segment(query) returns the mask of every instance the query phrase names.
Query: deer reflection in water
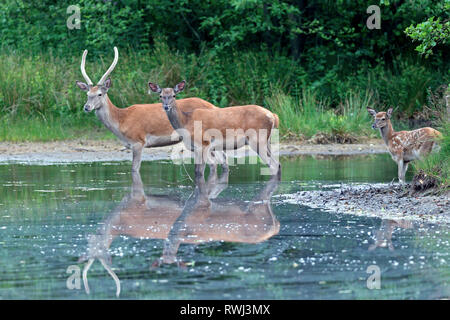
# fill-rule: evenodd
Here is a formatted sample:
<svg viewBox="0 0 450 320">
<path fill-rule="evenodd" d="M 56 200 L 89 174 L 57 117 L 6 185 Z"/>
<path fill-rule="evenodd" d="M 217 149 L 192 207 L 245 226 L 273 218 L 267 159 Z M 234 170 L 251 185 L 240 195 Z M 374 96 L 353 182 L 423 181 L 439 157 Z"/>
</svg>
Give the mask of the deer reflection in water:
<svg viewBox="0 0 450 320">
<path fill-rule="evenodd" d="M 196 244 L 213 241 L 220 241 L 250 243 L 260 243 L 279 233 L 280 225 L 271 208 L 270 199 L 277 187 L 280 180 L 280 174 L 272 176 L 270 180 L 265 183 L 264 187 L 251 202 L 221 199 L 215 199 L 228 185 L 228 170 L 224 170 L 220 177 L 214 171 L 205 182 L 203 178 L 196 179 L 195 189 L 183 206 L 179 198 L 162 195 L 145 195 L 140 173 L 133 171 L 131 192 L 125 196 L 115 210 L 110 214 L 96 234 L 88 236 L 88 248 L 86 254 L 79 258 L 79 262 L 87 261 L 82 274 L 86 294 L 90 293 L 87 277 L 88 270 L 97 258 L 116 282 L 116 296 L 120 295 L 120 280 L 112 269 L 109 249 L 114 238 L 121 235 L 142 239 L 165 239 L 162 256 L 153 263 L 151 267 L 157 267 L 164 263 L 170 264 L 175 263 L 182 268 L 186 265 L 176 256 L 180 243 Z"/>
<path fill-rule="evenodd" d="M 381 223 L 380 229 L 376 232 L 375 237 L 375 243 L 369 246 L 368 250 L 371 251 L 375 250 L 378 247 L 388 247 L 390 251 L 394 251 L 394 247 L 392 243 L 392 236 L 395 228 L 408 229 L 413 228 L 413 223 L 411 220 L 399 219 L 395 220 L 389 219 L 383 219 Z"/>
</svg>

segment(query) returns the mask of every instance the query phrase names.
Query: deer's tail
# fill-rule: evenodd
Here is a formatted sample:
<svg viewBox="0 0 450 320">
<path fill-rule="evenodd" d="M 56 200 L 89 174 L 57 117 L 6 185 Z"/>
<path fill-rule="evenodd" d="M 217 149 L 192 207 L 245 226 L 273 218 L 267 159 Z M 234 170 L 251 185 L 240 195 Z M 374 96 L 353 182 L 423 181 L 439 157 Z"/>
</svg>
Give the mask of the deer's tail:
<svg viewBox="0 0 450 320">
<path fill-rule="evenodd" d="M 277 114 L 273 113 L 275 119 L 274 128 L 279 128 L 279 118 Z"/>
</svg>

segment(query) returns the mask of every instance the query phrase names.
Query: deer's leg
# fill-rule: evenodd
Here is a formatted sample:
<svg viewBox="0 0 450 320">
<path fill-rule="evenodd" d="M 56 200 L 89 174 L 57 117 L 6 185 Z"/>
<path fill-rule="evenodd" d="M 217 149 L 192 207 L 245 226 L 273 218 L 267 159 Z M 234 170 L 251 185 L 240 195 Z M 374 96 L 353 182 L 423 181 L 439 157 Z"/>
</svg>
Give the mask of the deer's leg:
<svg viewBox="0 0 450 320">
<path fill-rule="evenodd" d="M 228 161 L 227 155 L 225 150 L 224 150 L 220 153 L 221 157 L 221 160 L 222 174 L 226 172 L 228 175 L 229 170 Z"/>
<path fill-rule="evenodd" d="M 278 187 L 279 183 L 280 183 L 279 174 L 277 175 L 273 175 L 269 181 L 268 180 L 264 188 L 264 190 L 263 188 L 256 199 L 255 197 L 255 201 L 269 201 L 271 198 L 273 194 Z"/>
<path fill-rule="evenodd" d="M 207 191 L 208 199 L 215 199 L 223 190 L 227 188 L 228 184 L 228 170 L 223 170 L 219 178 L 216 171 L 214 177 L 211 176 L 211 174 L 208 178 L 207 187 Z"/>
<path fill-rule="evenodd" d="M 210 170 L 209 177 L 207 178 L 217 176 L 217 165 L 218 161 L 216 155 L 218 154 L 214 151 L 211 151 L 211 152 L 208 159 L 209 159 L 208 163 Z"/>
<path fill-rule="evenodd" d="M 202 147 L 204 148 L 196 148 L 194 152 L 195 168 L 195 178 L 196 180 L 204 177 L 204 173 L 206 165 L 207 153 L 209 151 L 208 148 Z"/>
<path fill-rule="evenodd" d="M 132 146 L 133 159 L 132 160 L 132 172 L 139 172 L 141 164 L 141 159 L 142 155 L 143 145 L 139 143 L 137 143 Z"/>
<path fill-rule="evenodd" d="M 271 162 L 271 166 L 270 166 L 272 174 L 274 175 L 276 174 L 280 175 L 281 173 L 281 165 L 274 157 L 271 151 L 270 141 L 267 141 L 267 154 Z"/>
<path fill-rule="evenodd" d="M 404 162 L 403 166 L 402 175 L 402 179 L 405 184 L 406 181 L 405 176 L 408 168 L 409 162 Z"/>
<path fill-rule="evenodd" d="M 227 155 L 225 151 L 222 152 L 223 159 L 223 163 L 221 164 L 222 168 L 222 172 L 219 178 L 219 183 L 224 184 L 228 184 L 229 172 L 228 160 Z"/>
<path fill-rule="evenodd" d="M 402 158 L 401 160 L 399 160 L 397 164 L 398 164 L 398 177 L 400 184 L 404 184 L 404 179 L 403 174 L 404 162 Z"/>
<path fill-rule="evenodd" d="M 211 158 L 215 164 L 217 169 L 217 165 L 220 164 L 222 168 L 222 172 L 228 172 L 229 170 L 227 155 L 225 150 L 216 150 L 211 152 Z"/>
<path fill-rule="evenodd" d="M 224 172 L 228 172 L 229 170 L 226 152 L 223 150 L 212 150 L 210 154 L 210 157 L 211 161 L 209 164 L 211 173 L 214 169 L 214 172 L 217 168 L 217 164 L 221 164 L 222 170 Z"/>
<path fill-rule="evenodd" d="M 186 223 L 188 217 L 195 213 L 199 202 L 206 200 L 208 196 L 206 182 L 201 179 L 197 181 L 194 191 L 190 196 L 186 202 L 181 213 L 174 222 L 164 243 L 163 254 L 161 258 L 153 263 L 151 267 L 156 267 L 164 263 L 176 263 L 180 266 L 184 265 L 177 257 L 177 252 L 180 245 L 189 233 Z"/>
<path fill-rule="evenodd" d="M 207 190 L 209 190 L 217 184 L 218 177 L 217 170 L 217 162 L 214 151 L 212 151 L 211 154 L 211 161 L 209 164 L 210 170 L 208 178 L 206 182 L 207 188 Z M 209 193 L 209 191 L 206 192 Z"/>
<path fill-rule="evenodd" d="M 211 176 L 212 175 L 216 175 L 217 173 L 217 164 L 215 163 L 210 163 L 209 165 L 210 171 L 209 175 Z"/>
<path fill-rule="evenodd" d="M 278 161 L 276 161 L 272 155 L 268 141 L 259 141 L 256 139 L 250 139 L 249 144 L 252 149 L 256 152 L 264 163 L 269 166 L 270 171 L 272 175 L 275 175 L 280 169 L 280 165 Z"/>
<path fill-rule="evenodd" d="M 144 186 L 142 181 L 141 176 L 139 171 L 132 171 L 132 182 L 131 193 L 131 197 L 136 199 L 139 198 L 143 198 L 145 195 L 144 190 Z"/>
<path fill-rule="evenodd" d="M 437 141 L 430 140 L 432 141 L 427 141 L 423 143 L 419 150 L 419 159 L 423 159 L 423 157 L 431 153 L 435 153 L 439 152 L 440 148 L 440 146 L 435 142 Z"/>
<path fill-rule="evenodd" d="M 207 164 L 210 166 L 210 174 L 216 175 L 217 171 L 217 161 L 214 154 L 214 151 L 212 150 L 210 145 L 207 145 L 203 147 L 202 154 L 202 167 L 200 168 L 202 171 L 203 177 L 204 175 L 205 168 Z"/>
<path fill-rule="evenodd" d="M 168 239 L 166 239 L 166 240 L 163 251 L 162 260 L 163 263 L 169 264 L 177 262 L 177 252 L 181 243 L 182 242 L 178 239 L 177 238 L 174 242 Z"/>
<path fill-rule="evenodd" d="M 272 153 L 271 148 L 271 138 L 273 129 L 273 126 L 269 134 L 265 140 L 264 141 L 267 147 L 266 146 L 267 152 L 267 154 L 271 161 L 271 169 L 272 175 L 278 174 L 280 180 L 281 178 L 281 165 L 279 161 L 275 159 L 275 158 Z"/>
<path fill-rule="evenodd" d="M 151 266 L 151 268 L 155 268 L 160 266 L 163 264 L 169 264 L 176 263 L 180 267 L 185 267 L 185 265 L 181 260 L 177 258 L 177 252 L 181 243 L 181 240 L 175 235 L 170 238 L 166 238 L 164 245 L 163 253 L 161 257 L 153 262 Z"/>
</svg>

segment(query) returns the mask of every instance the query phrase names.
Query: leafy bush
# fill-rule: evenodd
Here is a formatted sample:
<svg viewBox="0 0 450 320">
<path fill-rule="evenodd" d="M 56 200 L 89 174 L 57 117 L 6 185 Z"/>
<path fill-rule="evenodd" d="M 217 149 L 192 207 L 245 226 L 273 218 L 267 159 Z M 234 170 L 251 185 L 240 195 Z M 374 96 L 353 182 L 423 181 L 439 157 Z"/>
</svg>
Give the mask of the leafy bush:
<svg viewBox="0 0 450 320">
<path fill-rule="evenodd" d="M 438 45 L 444 45 L 450 41 L 450 21 L 448 17 L 450 9 L 450 1 L 447 0 L 439 3 L 436 9 L 431 13 L 434 15 L 442 15 L 442 19 L 440 16 L 431 16 L 425 21 L 420 23 L 415 26 L 411 25 L 404 32 L 415 41 L 422 42 L 414 49 L 427 57 L 433 52 L 433 48 Z"/>
</svg>

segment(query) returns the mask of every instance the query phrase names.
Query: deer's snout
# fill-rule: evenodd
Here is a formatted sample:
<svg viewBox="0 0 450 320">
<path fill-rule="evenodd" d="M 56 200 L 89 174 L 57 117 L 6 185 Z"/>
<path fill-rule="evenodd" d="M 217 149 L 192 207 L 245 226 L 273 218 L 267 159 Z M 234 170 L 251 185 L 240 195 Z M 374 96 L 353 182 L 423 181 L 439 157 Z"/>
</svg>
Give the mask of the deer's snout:
<svg viewBox="0 0 450 320">
<path fill-rule="evenodd" d="M 376 129 L 377 128 L 376 123 L 375 121 L 372 125 L 372 129 Z"/>
<path fill-rule="evenodd" d="M 93 110 L 92 109 L 91 105 L 87 104 L 84 105 L 84 110 L 85 112 L 89 112 Z"/>
</svg>

